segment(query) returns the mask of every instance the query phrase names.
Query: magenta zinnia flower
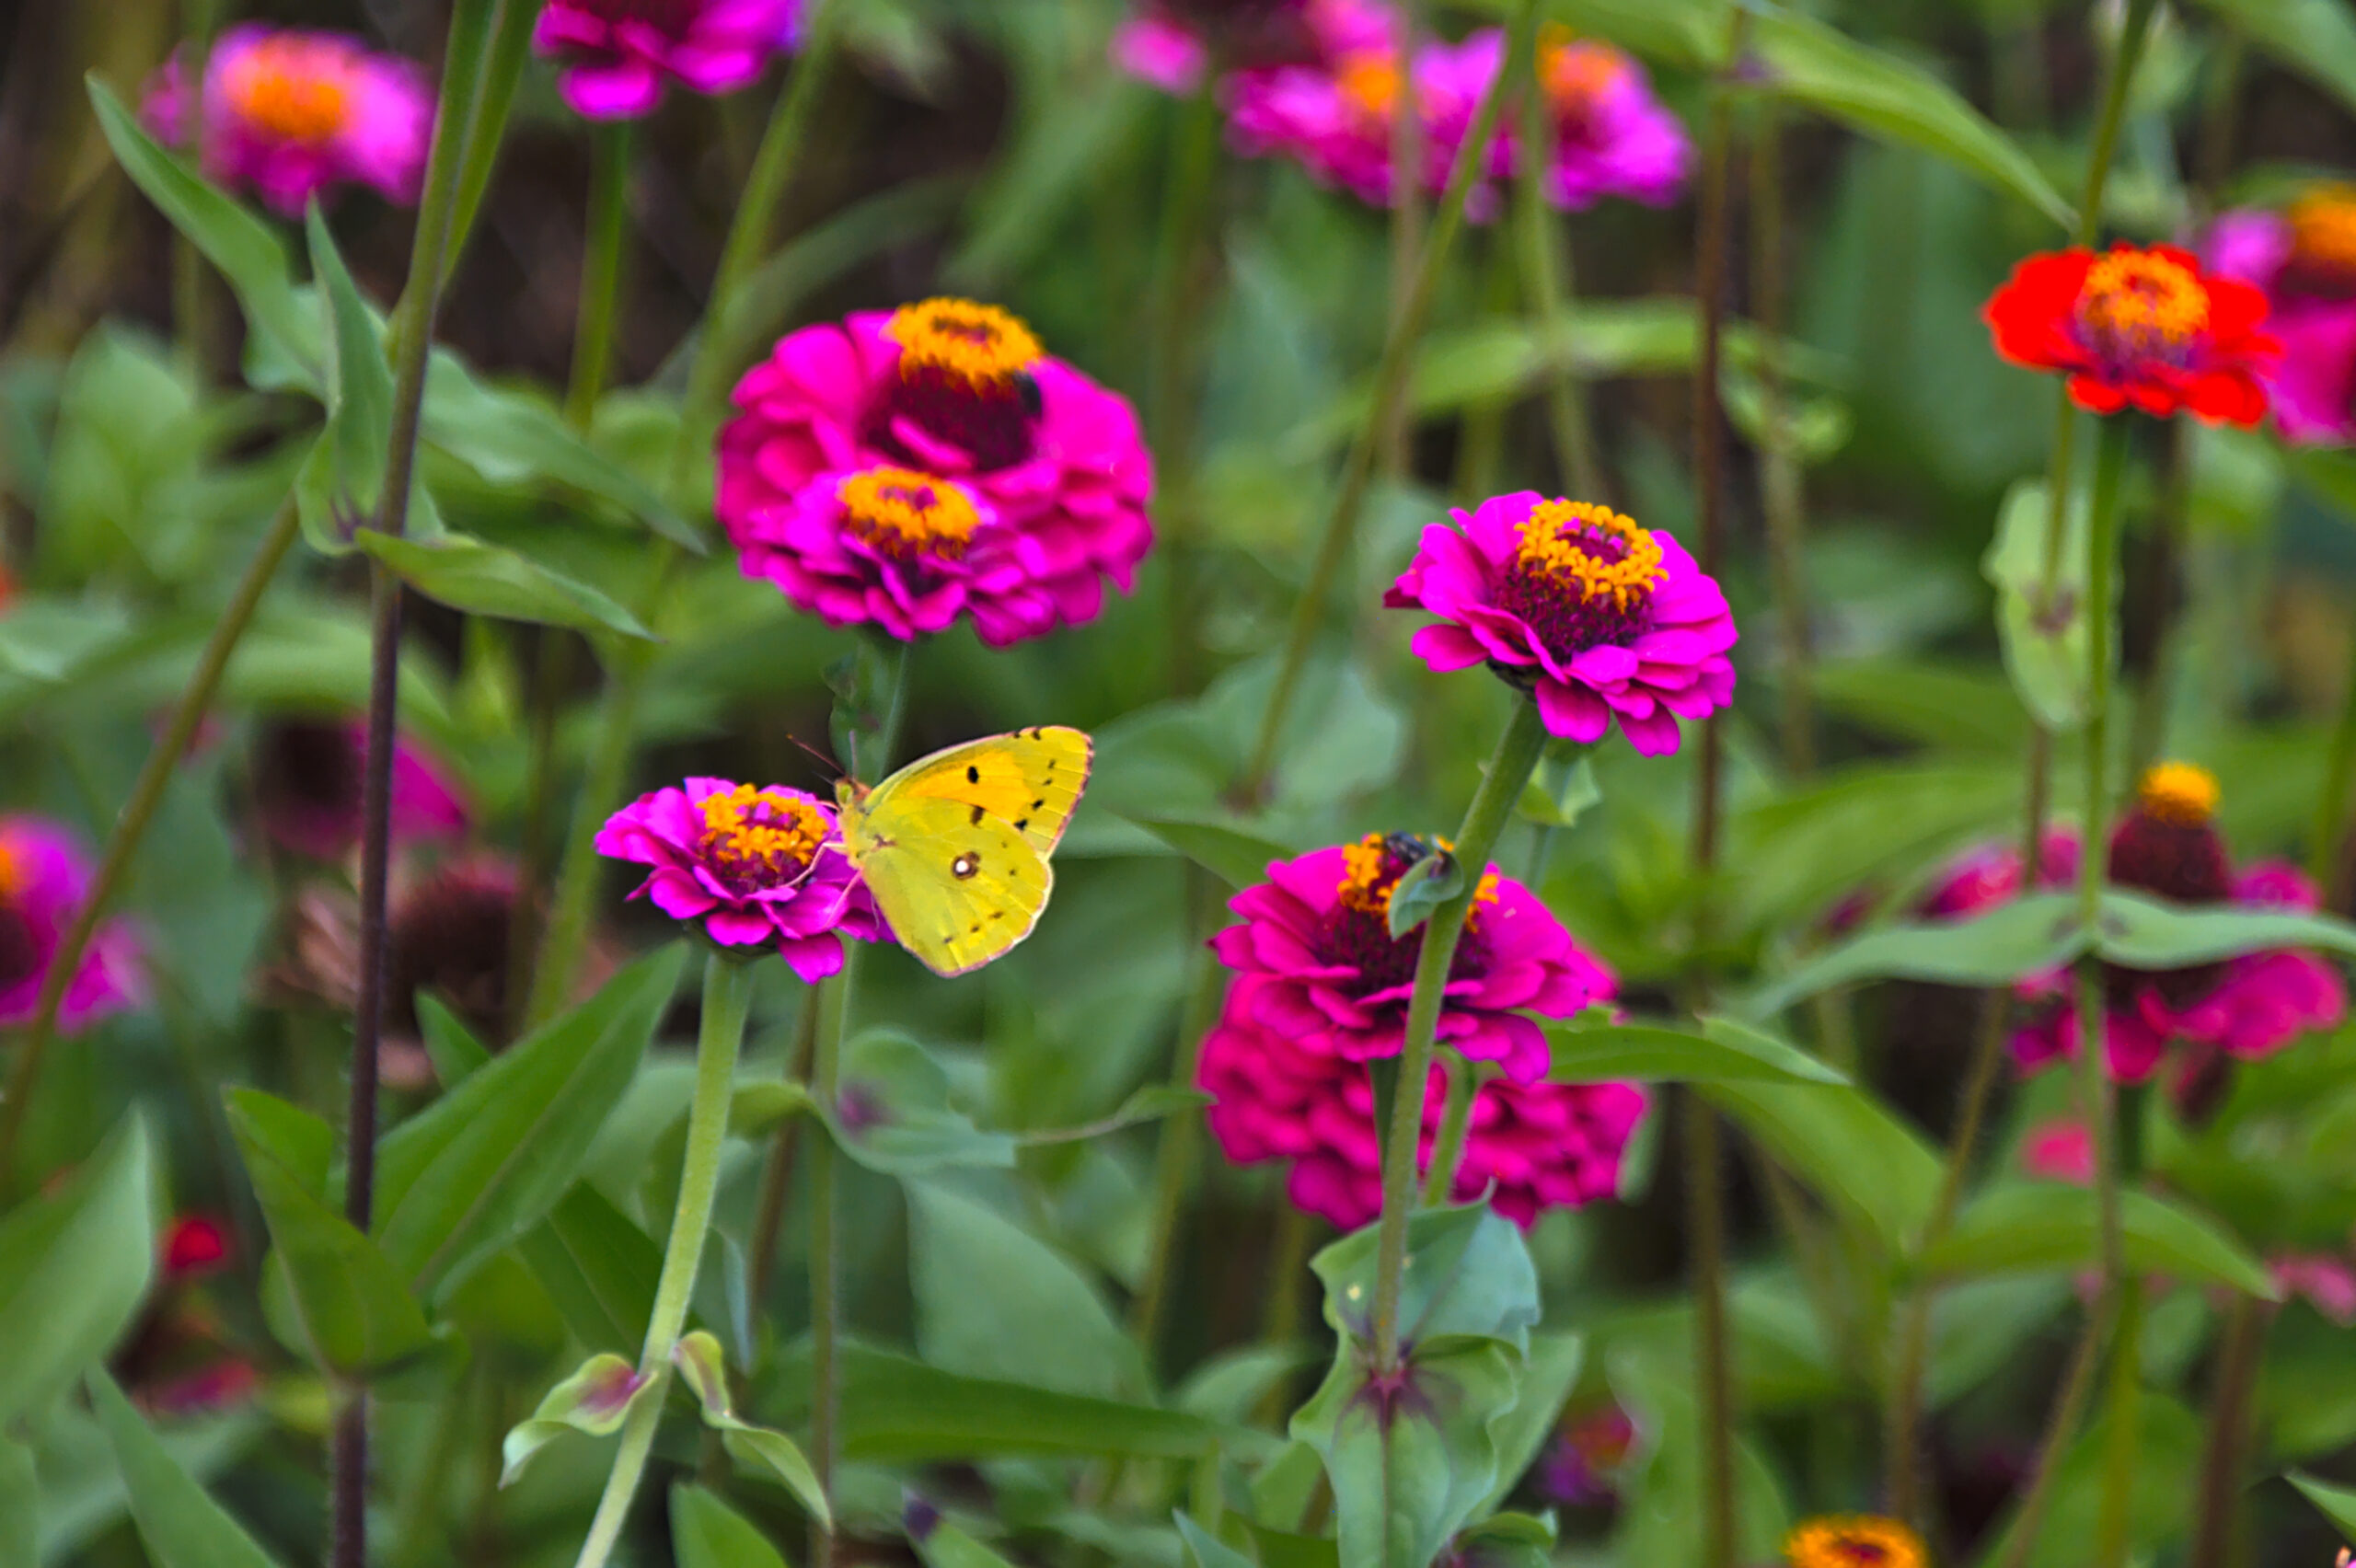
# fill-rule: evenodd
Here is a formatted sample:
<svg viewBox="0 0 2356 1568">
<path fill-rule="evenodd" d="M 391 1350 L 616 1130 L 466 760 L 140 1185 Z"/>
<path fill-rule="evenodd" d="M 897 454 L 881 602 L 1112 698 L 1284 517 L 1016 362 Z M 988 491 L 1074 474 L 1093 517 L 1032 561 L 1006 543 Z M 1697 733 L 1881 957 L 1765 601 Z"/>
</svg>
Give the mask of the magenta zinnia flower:
<svg viewBox="0 0 2356 1568">
<path fill-rule="evenodd" d="M 363 829 L 363 790 L 365 770 L 366 726 L 364 721 L 285 721 L 267 727 L 257 736 L 252 781 L 263 825 L 271 836 L 286 849 L 320 860 L 338 860 L 358 844 Z M 395 845 L 461 837 L 468 829 L 470 811 L 457 786 L 421 745 L 406 737 L 397 737 L 393 763 L 390 833 Z"/>
<path fill-rule="evenodd" d="M 30 1020 L 65 932 L 88 892 L 93 870 L 75 836 L 60 825 L 37 817 L 0 815 L 0 1026 Z M 66 986 L 57 1020 L 62 1032 L 71 1033 L 101 1018 L 136 1005 L 144 997 L 137 942 L 127 925 L 118 920 L 102 925 Z"/>
<path fill-rule="evenodd" d="M 1270 882 L 1244 890 L 1230 905 L 1247 922 L 1219 933 L 1213 948 L 1238 974 L 1203 1051 L 1198 1080 L 1216 1099 L 1207 1119 L 1228 1157 L 1239 1162 L 1288 1159 L 1291 1201 L 1347 1228 L 1368 1222 L 1380 1208 L 1380 1145 L 1365 1061 L 1399 1054 L 1421 930 L 1394 940 L 1387 931 L 1388 897 L 1400 874 L 1431 847 L 1409 836 L 1374 836 L 1270 866 Z M 1438 1036 L 1469 1060 L 1497 1061 L 1507 1074 L 1482 1086 L 1476 1098 L 1454 1195 L 1468 1202 L 1488 1192 L 1497 1211 L 1527 1227 L 1546 1207 L 1581 1205 L 1614 1192 L 1620 1154 L 1646 1104 L 1636 1085 L 1556 1085 L 1542 1081 L 1549 1061 L 1542 1032 L 1519 1009 L 1562 1018 L 1612 994 L 1613 979 L 1526 889 L 1491 870 L 1484 882 L 1456 959 Z M 1427 1159 L 1446 1103 L 1442 1071 L 1436 1066 L 1426 1103 L 1423 1158 Z"/>
<path fill-rule="evenodd" d="M 1268 866 L 1269 882 L 1242 889 L 1229 905 L 1244 922 L 1219 931 L 1211 943 L 1220 960 L 1238 974 L 1230 997 L 1230 1014 L 1286 1036 L 1307 1055 L 1353 1064 L 1399 1055 L 1422 928 L 1393 940 L 1388 929 L 1389 901 L 1400 876 L 1435 846 L 1412 835 L 1375 835 Z M 1496 1061 L 1517 1082 L 1536 1082 L 1548 1069 L 1544 1035 L 1522 1010 L 1568 1018 L 1612 988 L 1609 972 L 1581 950 L 1537 896 L 1491 866 L 1483 879 L 1453 963 L 1436 1039 L 1472 1061 Z"/>
<path fill-rule="evenodd" d="M 1550 202 L 1578 211 L 1607 196 L 1619 196 L 1658 206 L 1669 203 L 1682 188 L 1692 162 L 1692 144 L 1680 122 L 1655 97 L 1641 65 L 1621 50 L 1599 40 L 1573 37 L 1565 29 L 1551 25 L 1541 40 L 1540 73 L 1554 139 L 1538 154 L 1546 160 L 1545 190 Z"/>
<path fill-rule="evenodd" d="M 970 616 L 983 642 L 998 648 L 1040 634 L 1055 625 L 1055 604 L 1033 574 L 1021 536 L 998 523 L 996 512 L 963 485 L 919 470 L 880 465 L 838 476 L 824 475 L 803 486 L 789 505 L 758 507 L 733 519 L 731 531 L 745 575 L 772 580 L 796 606 L 836 626 L 875 625 L 902 641 L 941 630 L 963 615 Z"/>
<path fill-rule="evenodd" d="M 1583 743 L 1599 742 L 1616 722 L 1636 751 L 1648 755 L 1674 754 L 1680 744 L 1679 719 L 1703 719 L 1730 702 L 1736 676 L 1728 653 L 1738 637 L 1724 594 L 1673 538 L 1600 506 L 1540 497 L 1527 491 L 1487 500 L 1472 512 L 1453 511 L 1454 525 L 1427 525 L 1415 558 L 1384 597 L 1387 606 L 1423 608 L 1442 619 L 1415 632 L 1412 649 L 1437 671 L 1485 663 L 1504 679 L 1534 694 L 1549 732 Z"/>
<path fill-rule="evenodd" d="M 1392 11 L 1372 0 L 1146 0 L 1115 29 L 1111 45 L 1112 61 L 1123 71 L 1169 94 L 1186 94 L 1196 90 L 1215 52 L 1228 70 L 1243 73 L 1329 61 L 1349 52 L 1382 48 L 1396 26 Z"/>
<path fill-rule="evenodd" d="M 2309 1030 L 2333 1026 L 2346 1014 L 2348 997 L 2339 974 L 2312 952 L 2278 950 L 2155 973 L 2108 965 L 2106 972 L 2108 1066 L 2120 1082 L 2142 1082 L 2154 1074 L 2171 1044 L 2183 1047 L 2177 1090 L 2190 1096 L 2229 1059 L 2254 1059 L 2275 1053 Z M 2261 908 L 2313 909 L 2316 893 L 2299 871 L 2282 862 L 2263 862 L 2236 872 L 2213 823 L 2218 786 L 2205 769 L 2165 762 L 2144 775 L 2135 801 L 2111 837 L 2108 864 L 2108 882 L 2187 905 L 2235 904 Z M 2020 992 L 2034 1004 L 2031 1019 L 2012 1039 L 2016 1058 L 2030 1070 L 2077 1052 L 2079 1033 L 2071 979 L 2059 972 L 2023 981 Z M 2074 836 L 2065 853 L 2048 852 L 2041 879 L 2050 885 L 2069 880 L 2079 856 Z"/>
<path fill-rule="evenodd" d="M 609 120 L 641 118 L 656 109 L 668 80 L 708 97 L 734 92 L 753 84 L 775 56 L 791 50 L 798 41 L 803 0 L 549 0 L 535 26 L 536 52 L 560 62 L 560 89 L 572 109 L 588 119 Z"/>
<path fill-rule="evenodd" d="M 996 307 L 936 298 L 889 314 L 870 313 L 791 333 L 736 387 L 737 415 L 720 435 L 716 512 L 740 548 L 792 532 L 794 514 L 814 504 L 805 492 L 814 483 L 839 487 L 842 476 L 880 467 L 914 469 L 953 483 L 997 531 L 969 570 L 967 596 L 980 631 L 1004 641 L 1098 615 L 1106 577 L 1126 592 L 1154 536 L 1147 514 L 1153 468 L 1129 404 L 1069 366 L 1046 355 L 1022 322 Z M 930 571 L 945 559 L 932 549 Z"/>
<path fill-rule="evenodd" d="M 341 182 L 362 183 L 405 205 L 417 201 L 432 134 L 433 95 L 418 67 L 404 59 L 371 52 L 358 40 L 342 34 L 248 24 L 225 30 L 209 56 L 199 112 L 201 164 L 210 177 L 225 185 L 251 188 L 271 208 L 297 217 L 311 198 Z M 172 145 L 183 142 L 188 121 L 187 83 L 176 55 L 149 84 L 141 114 L 150 132 Z"/>
<path fill-rule="evenodd" d="M 834 809 L 811 795 L 781 786 L 760 788 L 709 778 L 689 778 L 681 788 L 660 789 L 616 813 L 600 830 L 595 845 L 601 854 L 653 868 L 633 896 L 646 894 L 663 912 L 683 920 L 701 919 L 713 941 L 731 947 L 773 944 L 796 974 L 808 984 L 834 975 L 842 968 L 841 935 L 874 941 L 888 934 L 842 850 Z"/>
<path fill-rule="evenodd" d="M 2269 329 L 2282 345 L 2281 358 L 2261 371 L 2279 432 L 2292 444 L 2356 444 L 2356 186 L 2325 186 L 2305 193 L 2282 213 L 2244 210 L 2221 216 L 2210 236 L 2208 259 L 2218 273 L 2249 282 L 2264 291 L 2269 302 Z"/>
<path fill-rule="evenodd" d="M 1631 1416 L 1614 1401 L 1573 1412 L 1565 1412 L 1533 1471 L 1537 1490 L 1549 1500 L 1573 1506 L 1611 1504 L 1617 1499 L 1617 1473 L 1634 1449 L 1638 1434 Z"/>
</svg>

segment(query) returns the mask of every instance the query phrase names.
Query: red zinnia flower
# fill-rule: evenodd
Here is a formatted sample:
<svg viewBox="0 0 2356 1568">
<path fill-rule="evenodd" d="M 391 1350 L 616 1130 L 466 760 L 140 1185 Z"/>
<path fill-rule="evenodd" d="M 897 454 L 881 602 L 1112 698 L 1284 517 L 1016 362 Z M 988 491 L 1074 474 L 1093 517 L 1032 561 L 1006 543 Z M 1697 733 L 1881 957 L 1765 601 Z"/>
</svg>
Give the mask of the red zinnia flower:
<svg viewBox="0 0 2356 1568">
<path fill-rule="evenodd" d="M 2258 330 L 2269 311 L 2265 294 L 2248 283 L 2204 273 L 2193 254 L 2171 246 L 2140 248 L 2120 244 L 2099 255 L 2080 247 L 2024 260 L 1983 309 L 2001 357 L 2018 365 L 2067 374 L 2069 395 L 2079 407 L 2098 414 L 2113 414 L 2131 405 L 2162 418 L 2185 409 L 2207 421 L 2255 425 L 2268 408 L 2259 375 L 2281 351 L 2279 342 Z"/>
</svg>

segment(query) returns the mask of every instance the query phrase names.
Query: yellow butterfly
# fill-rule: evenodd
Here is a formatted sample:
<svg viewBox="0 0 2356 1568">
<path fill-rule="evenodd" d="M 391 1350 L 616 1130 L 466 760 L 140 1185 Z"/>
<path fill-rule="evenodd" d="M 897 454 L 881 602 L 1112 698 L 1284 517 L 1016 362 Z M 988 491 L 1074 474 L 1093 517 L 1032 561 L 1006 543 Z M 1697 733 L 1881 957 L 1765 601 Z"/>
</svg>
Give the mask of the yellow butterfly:
<svg viewBox="0 0 2356 1568">
<path fill-rule="evenodd" d="M 1067 727 L 1036 727 L 952 746 L 909 765 L 871 789 L 847 778 L 837 784 L 843 847 L 899 942 L 938 974 L 960 975 L 1000 957 L 1029 936 L 1051 895 L 1054 879 L 1048 858 L 1064 834 L 1089 777 L 1093 744 L 1085 733 Z"/>
</svg>

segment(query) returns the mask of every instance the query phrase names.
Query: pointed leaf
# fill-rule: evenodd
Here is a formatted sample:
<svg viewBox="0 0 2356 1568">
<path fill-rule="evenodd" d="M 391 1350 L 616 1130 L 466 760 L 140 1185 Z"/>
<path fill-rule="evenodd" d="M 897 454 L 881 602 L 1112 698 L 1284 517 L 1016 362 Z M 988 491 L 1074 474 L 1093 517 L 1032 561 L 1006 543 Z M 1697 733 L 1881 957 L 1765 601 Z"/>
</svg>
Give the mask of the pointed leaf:
<svg viewBox="0 0 2356 1568">
<path fill-rule="evenodd" d="M 374 516 L 384 490 L 395 389 L 376 316 L 360 294 L 314 201 L 306 213 L 306 226 L 325 326 L 322 335 L 328 349 L 326 431 L 322 444 L 329 455 L 328 486 L 324 494 L 303 489 L 304 526 L 314 545 L 338 554 L 351 548 L 340 533 L 340 517 L 356 514 Z"/>
<path fill-rule="evenodd" d="M 380 1154 L 375 1230 L 387 1251 L 422 1289 L 432 1291 L 538 1225 L 572 1186 L 601 1126 L 629 1087 L 676 988 L 686 946 L 675 943 L 622 969 L 591 999 L 544 1025 L 472 1075 L 386 1139 Z"/>
<path fill-rule="evenodd" d="M 1587 1339 L 1578 1332 L 1539 1332 L 1531 1336 L 1514 1405 L 1493 1426 L 1499 1459 L 1496 1482 L 1475 1515 L 1488 1515 L 1500 1506 L 1536 1460 L 1555 1431 L 1557 1421 L 1586 1364 Z"/>
<path fill-rule="evenodd" d="M 1516 806 L 1519 815 L 1548 827 L 1562 828 L 1573 827 L 1587 811 L 1602 801 L 1602 792 L 1594 772 L 1592 758 L 1585 746 L 1577 746 L 1564 752 L 1551 746 L 1542 757 Z"/>
<path fill-rule="evenodd" d="M 1951 1229 L 1917 1259 L 1925 1273 L 1965 1276 L 2052 1270 L 2076 1270 L 2097 1266 L 2100 1255 L 2096 1193 L 2085 1187 L 2038 1182 L 2007 1185 L 1975 1201 L 1959 1215 Z M 2280 1300 L 2280 1290 L 2268 1268 L 2212 1222 L 2147 1192 L 2121 1193 L 2121 1220 L 2127 1265 L 2140 1273 L 2155 1273 L 2184 1281 L 2222 1285 L 2267 1301 Z"/>
<path fill-rule="evenodd" d="M 135 1317 L 154 1273 L 156 1228 L 150 1202 L 150 1145 L 144 1123 L 133 1115 L 123 1122 L 58 1193 L 35 1199 L 0 1220 L 0 1427 L 40 1412 L 107 1355 Z"/>
<path fill-rule="evenodd" d="M 1701 1032 L 1652 1024 L 1624 1024 L 1604 1021 L 1609 1013 L 1589 1009 L 1601 1016 L 1593 1023 L 1576 1020 L 1545 1028 L 1553 1055 L 1549 1082 L 1588 1083 L 1617 1081 L 1716 1081 L 1752 1080 L 1839 1084 L 1848 1081 L 1835 1069 L 1781 1039 L 1724 1019 L 1706 1020 Z"/>
<path fill-rule="evenodd" d="M 2325 1515 L 2349 1543 L 2356 1543 L 2356 1489 L 2328 1482 L 2301 1472 L 2291 1472 L 2284 1477 Z"/>
<path fill-rule="evenodd" d="M 398 537 L 364 528 L 352 537 L 357 548 L 387 564 L 422 595 L 467 613 L 518 621 L 613 631 L 629 638 L 651 641 L 656 639 L 631 613 L 599 590 L 540 566 L 514 550 L 465 535 L 446 532 L 436 537 Z"/>
<path fill-rule="evenodd" d="M 1536 1273 L 1519 1228 L 1481 1204 L 1417 1211 L 1407 1222 L 1407 1254 L 1399 1310 L 1399 1333 L 1403 1341 L 1420 1341 L 1446 1334 L 1499 1338 L 1520 1351 L 1540 1316 Z M 1323 1248 L 1311 1262 L 1325 1287 L 1324 1308 L 1328 1323 L 1349 1337 L 1370 1337 L 1379 1228 L 1369 1225 Z"/>
<path fill-rule="evenodd" d="M 1251 1558 L 1220 1541 L 1205 1530 L 1183 1508 L 1173 1512 L 1173 1520 L 1191 1564 L 1191 1568 L 1255 1568 Z"/>
<path fill-rule="evenodd" d="M 476 1038 L 465 1023 L 439 997 L 421 989 L 414 998 L 422 1043 L 443 1090 L 454 1090 L 470 1075 L 491 1061 L 491 1053 Z"/>
<path fill-rule="evenodd" d="M 2104 959 L 2134 968 L 2158 970 L 2184 967 L 2256 951 L 2306 947 L 2356 957 L 2356 926 L 2333 917 L 2302 911 L 2246 906 L 2188 907 L 2114 888 L 2104 893 L 2097 951 Z"/>
<path fill-rule="evenodd" d="M 743 1421 L 733 1411 L 722 1347 L 716 1337 L 705 1331 L 696 1331 L 685 1335 L 674 1349 L 672 1359 L 698 1400 L 704 1424 L 722 1433 L 726 1449 L 741 1464 L 762 1470 L 787 1487 L 805 1510 L 826 1524 L 832 1516 L 824 1487 L 801 1448 L 782 1433 Z"/>
<path fill-rule="evenodd" d="M 1867 931 L 1809 960 L 1758 994 L 1745 1010 L 1754 1017 L 1769 1018 L 1797 1001 L 1828 989 L 1869 979 L 1907 978 L 1962 986 L 1999 986 L 2062 966 L 2084 951 L 2087 941 L 2075 918 L 2076 899 L 2073 894 L 2055 892 L 2019 899 L 1970 920 L 1892 925 Z"/>
<path fill-rule="evenodd" d="M 710 1492 L 685 1482 L 675 1484 L 670 1494 L 670 1516 L 674 1555 L 680 1568 L 787 1568 L 783 1557 L 757 1528 Z"/>
<path fill-rule="evenodd" d="M 1697 1090 L 1734 1118 L 1774 1158 L 1851 1223 L 1861 1228 L 1892 1256 L 1901 1255 L 1931 1212 L 1941 1178 L 1941 1161 L 1927 1141 L 1867 1092 L 1853 1087 L 1721 1081 L 1701 1085 Z"/>
<path fill-rule="evenodd" d="M 2044 565 L 2051 523 L 2049 487 L 2040 480 L 2026 479 L 2015 483 L 2002 504 L 1993 538 L 1982 560 L 1982 572 L 1998 592 L 1998 628 L 2005 669 L 2023 705 L 2056 733 L 2074 732 L 2085 721 L 2088 700 L 2086 668 L 2090 629 L 2086 615 L 2088 496 L 2083 489 L 2073 490 L 2067 507 L 2058 569 L 2049 595 Z"/>
<path fill-rule="evenodd" d="M 865 1031 L 846 1048 L 841 1076 L 840 1112 L 826 1118 L 839 1146 L 855 1162 L 884 1175 L 917 1176 L 953 1168 L 1005 1169 L 1015 1164 L 1017 1142 L 1011 1134 L 983 1131 L 952 1104 L 946 1070 L 916 1040 L 894 1030 Z"/>
<path fill-rule="evenodd" d="M 574 1184 L 543 1223 L 517 1241 L 517 1251 L 579 1340 L 592 1348 L 635 1355 L 643 1341 L 663 1257 L 660 1246 L 596 1189 L 585 1182 Z"/>
<path fill-rule="evenodd" d="M 925 1568 L 1013 1568 L 1007 1560 L 957 1527 L 947 1523 L 930 1504 L 911 1493 L 903 1511 L 904 1527 Z"/>
<path fill-rule="evenodd" d="M 157 1568 L 276 1568 L 271 1557 L 179 1466 L 103 1369 L 91 1371 L 88 1380 L 89 1399 L 122 1475 L 133 1520 Z"/>
<path fill-rule="evenodd" d="M 619 1355 L 605 1353 L 595 1355 L 549 1391 L 531 1416 L 509 1431 L 502 1441 L 503 1467 L 499 1484 L 503 1488 L 516 1480 L 532 1458 L 549 1444 L 572 1431 L 600 1437 L 618 1432 L 640 1399 L 653 1396 L 653 1382 Z"/>
<path fill-rule="evenodd" d="M 1387 904 L 1387 928 L 1395 941 L 1426 922 L 1436 908 L 1462 893 L 1465 874 L 1453 855 L 1444 851 L 1435 851 L 1417 859 L 1400 874 Z"/>
</svg>

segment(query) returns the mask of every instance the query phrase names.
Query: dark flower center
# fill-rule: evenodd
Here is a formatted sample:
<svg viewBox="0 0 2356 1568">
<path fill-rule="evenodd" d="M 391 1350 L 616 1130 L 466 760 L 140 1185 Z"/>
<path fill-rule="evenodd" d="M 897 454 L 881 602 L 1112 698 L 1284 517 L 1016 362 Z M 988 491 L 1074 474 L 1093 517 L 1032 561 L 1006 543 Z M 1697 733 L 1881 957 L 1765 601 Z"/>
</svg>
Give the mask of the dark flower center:
<svg viewBox="0 0 2356 1568">
<path fill-rule="evenodd" d="M 1551 501 L 1537 505 L 1523 525 L 1519 545 L 1496 594 L 1496 605 L 1520 619 L 1557 661 L 1565 662 L 1597 646 L 1627 643 L 1651 627 L 1653 592 L 1667 575 L 1658 541 L 1627 517 L 1588 503 Z"/>
<path fill-rule="evenodd" d="M 293 721 L 273 724 L 262 732 L 257 742 L 254 784 L 265 813 L 283 809 L 317 813 L 357 813 L 360 809 L 364 767 L 361 744 L 347 726 L 328 721 Z"/>
<path fill-rule="evenodd" d="M 1003 310 L 964 300 L 943 298 L 903 307 L 894 314 L 884 332 L 901 350 L 897 373 L 868 417 L 867 441 L 921 468 L 925 458 L 892 430 L 895 420 L 903 420 L 965 453 L 977 469 L 988 472 L 1027 461 L 1034 450 L 1041 394 L 1030 369 L 1042 357 L 1038 342 L 1020 320 Z"/>
<path fill-rule="evenodd" d="M 24 912 L 9 904 L 0 904 L 0 990 L 13 988 L 38 976 L 41 972 L 41 948 L 32 924 Z"/>
<path fill-rule="evenodd" d="M 516 894 L 515 875 L 503 864 L 461 861 L 442 867 L 431 879 L 403 898 L 392 915 L 387 932 L 387 976 L 392 1019 L 398 1033 L 418 1033 L 415 997 L 420 990 L 431 991 L 444 1000 L 487 1043 L 504 1043 L 509 1019 L 507 989 Z"/>
<path fill-rule="evenodd" d="M 1320 953 L 1322 962 L 1357 969 L 1361 991 L 1369 993 L 1411 985 L 1426 929 L 1422 925 L 1394 939 L 1389 927 L 1391 899 L 1401 877 L 1416 862 L 1448 845 L 1409 834 L 1370 835 L 1345 847 L 1345 871 L 1337 892 L 1338 905 L 1323 934 Z M 1450 967 L 1450 979 L 1479 975 L 1486 971 L 1489 956 L 1474 919 L 1470 917 Z M 1493 879 L 1485 878 L 1475 905 L 1494 900 Z"/>
<path fill-rule="evenodd" d="M 2150 769 L 2140 785 L 2137 801 L 2112 837 L 2108 862 L 2108 878 L 2116 884 L 2146 892 L 2177 904 L 2200 905 L 2225 903 L 2233 896 L 2234 878 L 2226 849 L 2212 821 L 2217 794 L 2215 779 L 2202 769 L 2168 762 Z M 2226 968 L 2221 962 L 2156 972 L 2108 968 L 2113 989 L 2140 981 L 2151 983 L 2172 1008 L 2192 1005 L 2212 990 Z"/>
<path fill-rule="evenodd" d="M 828 819 L 809 801 L 785 790 L 741 785 L 732 790 L 706 798 L 699 807 L 705 827 L 698 847 L 707 867 L 729 892 L 740 897 L 789 885 L 803 876 L 832 829 Z"/>
<path fill-rule="evenodd" d="M 709 0 L 568 0 L 572 8 L 588 13 L 610 23 L 635 22 L 650 26 L 671 37 L 683 37 L 710 7 Z"/>
</svg>

